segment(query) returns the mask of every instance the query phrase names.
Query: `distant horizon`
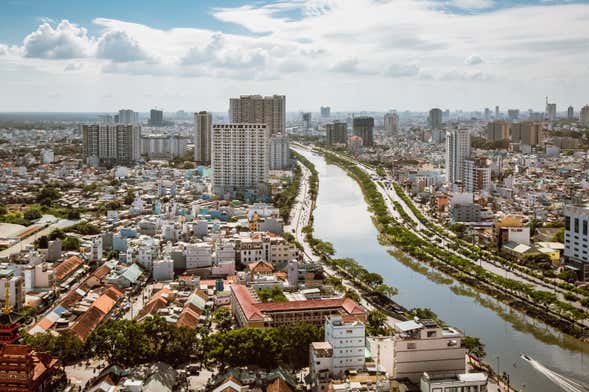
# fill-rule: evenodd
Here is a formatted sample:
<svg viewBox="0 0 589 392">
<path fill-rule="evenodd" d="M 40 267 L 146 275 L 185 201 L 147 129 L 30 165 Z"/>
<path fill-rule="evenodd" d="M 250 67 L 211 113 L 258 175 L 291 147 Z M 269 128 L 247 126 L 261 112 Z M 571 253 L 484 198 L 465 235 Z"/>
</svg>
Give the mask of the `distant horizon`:
<svg viewBox="0 0 589 392">
<path fill-rule="evenodd" d="M 326 103 L 341 112 L 371 111 L 376 107 L 422 112 L 434 107 L 480 111 L 487 107 L 542 109 L 546 95 L 561 108 L 589 104 L 589 2 L 585 0 L 353 0 L 213 0 L 127 1 L 104 0 L 98 4 L 59 0 L 46 3 L 29 0 L 4 2 L 0 16 L 0 109 L 9 112 L 110 112 L 119 107 L 191 107 L 224 112 L 230 97 L 245 94 L 285 94 L 291 111 L 314 111 Z"/>
</svg>

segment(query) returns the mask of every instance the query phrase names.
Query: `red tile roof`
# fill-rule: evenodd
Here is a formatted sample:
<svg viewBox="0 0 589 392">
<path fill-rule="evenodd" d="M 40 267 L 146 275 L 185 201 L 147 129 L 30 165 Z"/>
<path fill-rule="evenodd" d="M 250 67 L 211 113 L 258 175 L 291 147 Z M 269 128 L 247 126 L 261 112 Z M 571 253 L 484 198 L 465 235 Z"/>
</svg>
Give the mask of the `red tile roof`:
<svg viewBox="0 0 589 392">
<path fill-rule="evenodd" d="M 78 256 L 73 256 L 60 263 L 54 267 L 54 271 L 56 282 L 60 283 L 71 275 L 75 271 L 82 266 L 83 260 Z"/>
<path fill-rule="evenodd" d="M 246 286 L 240 285 L 232 285 L 231 290 L 236 299 L 240 306 L 245 316 L 249 320 L 264 320 L 264 317 L 256 305 L 251 294 Z"/>
</svg>

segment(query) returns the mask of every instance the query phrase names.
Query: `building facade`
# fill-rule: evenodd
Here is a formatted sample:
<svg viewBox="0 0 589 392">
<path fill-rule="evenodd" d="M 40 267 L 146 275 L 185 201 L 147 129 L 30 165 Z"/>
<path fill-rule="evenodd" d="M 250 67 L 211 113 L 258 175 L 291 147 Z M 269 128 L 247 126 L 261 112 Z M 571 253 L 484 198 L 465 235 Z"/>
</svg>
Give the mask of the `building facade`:
<svg viewBox="0 0 589 392">
<path fill-rule="evenodd" d="M 581 108 L 580 113 L 579 119 L 581 124 L 586 127 L 589 127 L 589 105 L 586 105 Z"/>
<path fill-rule="evenodd" d="M 287 134 L 278 133 L 271 136 L 270 143 L 270 170 L 284 170 L 290 168 L 289 156 L 290 158 L 289 147 L 289 139 Z"/>
<path fill-rule="evenodd" d="M 525 122 L 515 123 L 511 125 L 511 141 L 514 143 L 519 143 L 523 145 L 536 146 L 541 144 L 544 140 L 544 136 L 543 127 L 541 123 L 537 122 L 529 122 Z"/>
<path fill-rule="evenodd" d="M 398 133 L 399 127 L 399 117 L 397 113 L 395 112 L 389 112 L 384 115 L 384 125 L 385 133 L 389 135 L 394 135 Z"/>
<path fill-rule="evenodd" d="M 141 155 L 141 127 L 133 124 L 84 124 L 80 126 L 83 139 L 83 153 L 85 160 L 94 159 L 106 164 L 129 164 L 140 159 Z"/>
<path fill-rule="evenodd" d="M 151 126 L 158 127 L 163 125 L 163 111 L 161 110 L 155 109 L 151 109 L 150 113 L 150 117 L 149 124 Z"/>
<path fill-rule="evenodd" d="M 437 108 L 434 108 L 430 110 L 428 119 L 428 123 L 431 129 L 439 129 L 442 127 L 443 119 L 443 114 L 441 109 Z"/>
<path fill-rule="evenodd" d="M 496 141 L 509 139 L 509 125 L 504 121 L 494 121 L 487 124 L 486 131 L 486 137 L 487 141 L 494 142 Z"/>
<path fill-rule="evenodd" d="M 326 145 L 332 146 L 337 144 L 341 144 L 346 145 L 348 140 L 348 136 L 347 123 L 337 121 L 332 123 L 325 125 L 326 133 Z"/>
<path fill-rule="evenodd" d="M 121 109 L 120 111 L 119 109 L 118 119 L 117 123 L 124 124 L 136 124 L 139 122 L 139 118 L 138 113 L 133 111 L 134 110 L 126 109 Z"/>
<path fill-rule="evenodd" d="M 414 383 L 419 383 L 424 372 L 432 376 L 462 374 L 466 372 L 465 349 L 462 345 L 463 334 L 452 328 L 438 326 L 436 322 L 429 320 L 412 320 L 395 324 L 395 329 L 393 357 L 393 377 L 397 379 L 407 378 Z"/>
<path fill-rule="evenodd" d="M 462 183 L 464 175 L 464 160 L 470 157 L 471 151 L 470 131 L 463 129 L 449 131 L 446 138 L 446 167 L 447 181 L 451 184 Z"/>
<path fill-rule="evenodd" d="M 229 117 L 230 122 L 237 123 L 266 124 L 271 134 L 280 133 L 285 133 L 286 129 L 286 97 L 283 95 L 276 95 L 264 97 L 260 95 L 243 95 L 238 98 L 230 98 Z"/>
<path fill-rule="evenodd" d="M 374 131 L 374 118 L 366 116 L 362 116 L 358 117 L 353 117 L 353 134 L 361 138 L 363 147 L 370 147 L 374 146 L 374 139 L 373 135 Z"/>
<path fill-rule="evenodd" d="M 330 118 L 331 116 L 331 108 L 328 106 L 321 106 L 320 111 L 321 117 L 324 118 Z"/>
<path fill-rule="evenodd" d="M 194 122 L 195 126 L 194 133 L 194 161 L 199 164 L 204 165 L 210 165 L 211 159 L 211 143 L 212 121 L 212 114 L 206 111 L 202 111 L 194 114 Z"/>
<path fill-rule="evenodd" d="M 568 265 L 576 271 L 579 279 L 585 281 L 589 280 L 589 208 L 586 206 L 571 206 L 565 206 L 564 212 L 565 220 L 565 242 L 564 255 Z"/>
<path fill-rule="evenodd" d="M 213 192 L 219 195 L 248 193 L 259 196 L 267 194 L 268 177 L 270 158 L 270 130 L 266 124 L 215 124 L 212 128 L 211 147 L 211 164 L 213 175 Z"/>
<path fill-rule="evenodd" d="M 141 136 L 141 154 L 153 159 L 174 159 L 183 156 L 187 149 L 189 138 L 181 135 L 172 135 L 152 134 L 150 135 L 145 135 Z"/>
</svg>

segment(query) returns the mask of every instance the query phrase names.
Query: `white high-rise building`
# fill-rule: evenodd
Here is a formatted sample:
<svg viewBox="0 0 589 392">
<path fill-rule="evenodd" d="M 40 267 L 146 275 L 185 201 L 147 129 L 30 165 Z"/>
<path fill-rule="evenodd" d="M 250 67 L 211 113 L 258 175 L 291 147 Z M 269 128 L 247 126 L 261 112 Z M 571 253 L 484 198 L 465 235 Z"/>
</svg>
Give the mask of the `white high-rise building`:
<svg viewBox="0 0 589 392">
<path fill-rule="evenodd" d="M 217 195 L 250 193 L 259 196 L 266 195 L 268 191 L 268 177 L 270 158 L 270 129 L 266 124 L 232 123 L 230 124 L 215 124 L 212 129 L 211 146 L 211 166 L 213 174 L 213 190 Z"/>
<path fill-rule="evenodd" d="M 464 171 L 464 160 L 470 157 L 471 151 L 470 132 L 465 129 L 460 129 L 458 130 L 452 130 L 448 132 L 446 139 L 446 171 L 448 183 L 453 184 L 458 183 L 463 181 Z"/>
<path fill-rule="evenodd" d="M 289 168 L 289 142 L 288 135 L 284 134 L 275 134 L 271 136 L 270 145 L 270 170 L 283 170 Z"/>
<path fill-rule="evenodd" d="M 120 109 L 119 112 L 118 119 L 118 123 L 123 124 L 135 124 L 139 122 L 139 120 L 138 113 L 133 111 L 134 110 L 126 109 Z"/>
<path fill-rule="evenodd" d="M 187 149 L 189 138 L 185 136 L 174 134 L 176 135 L 169 135 L 154 134 L 150 135 L 145 135 L 141 136 L 141 153 L 151 158 L 162 159 L 172 159 L 183 156 Z"/>
<path fill-rule="evenodd" d="M 202 111 L 194 114 L 195 133 L 194 136 L 194 161 L 202 165 L 209 165 L 211 161 L 211 139 L 212 119 L 212 115 L 210 112 Z"/>
<path fill-rule="evenodd" d="M 108 164 L 127 164 L 139 160 L 141 156 L 141 126 L 130 124 L 82 124 L 81 131 L 83 138 L 83 151 L 85 159 L 94 158 Z"/>
<path fill-rule="evenodd" d="M 267 124 L 271 134 L 280 133 L 285 133 L 286 129 L 286 97 L 282 95 L 276 95 L 264 97 L 260 95 L 243 95 L 238 98 L 230 98 L 229 119 L 231 123 L 240 123 Z"/>
<path fill-rule="evenodd" d="M 398 132 L 399 126 L 399 117 L 397 113 L 395 112 L 390 112 L 385 114 L 384 119 L 384 124 L 385 132 L 389 135 L 394 135 Z"/>
</svg>

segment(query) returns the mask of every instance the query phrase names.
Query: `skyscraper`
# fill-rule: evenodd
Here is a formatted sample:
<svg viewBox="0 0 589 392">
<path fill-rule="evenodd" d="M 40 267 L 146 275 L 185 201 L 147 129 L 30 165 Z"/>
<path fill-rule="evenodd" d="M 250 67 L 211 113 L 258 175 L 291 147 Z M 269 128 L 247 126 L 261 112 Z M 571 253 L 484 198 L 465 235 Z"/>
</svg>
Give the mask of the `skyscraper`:
<svg viewBox="0 0 589 392">
<path fill-rule="evenodd" d="M 264 97 L 260 95 L 243 95 L 238 98 L 230 98 L 229 119 L 231 123 L 239 123 L 266 124 L 270 130 L 271 134 L 280 133 L 285 133 L 286 125 L 286 97 L 282 95 L 276 95 Z"/>
<path fill-rule="evenodd" d="M 506 139 L 509 139 L 509 128 L 508 124 L 504 121 L 494 121 L 487 124 L 486 133 L 486 140 L 493 142 Z"/>
<path fill-rule="evenodd" d="M 335 121 L 335 122 L 325 125 L 326 133 L 326 142 L 328 146 L 332 146 L 338 144 L 342 144 L 346 145 L 348 137 L 347 124 L 344 122 Z"/>
<path fill-rule="evenodd" d="M 306 113 L 302 113 L 302 117 L 303 127 L 304 130 L 308 130 L 311 129 L 311 124 L 312 114 L 309 112 L 304 112 Z"/>
<path fill-rule="evenodd" d="M 581 108 L 579 119 L 581 124 L 586 127 L 589 127 L 589 105 L 586 105 Z"/>
<path fill-rule="evenodd" d="M 361 137 L 363 147 L 372 147 L 374 144 L 373 132 L 374 126 L 374 118 L 366 116 L 362 116 L 358 117 L 353 117 L 353 135 Z"/>
<path fill-rule="evenodd" d="M 514 143 L 519 143 L 525 145 L 535 146 L 540 144 L 544 141 L 544 136 L 543 127 L 541 123 L 535 122 L 530 122 L 528 121 L 526 122 L 515 123 L 511 125 L 511 141 Z"/>
<path fill-rule="evenodd" d="M 496 106 L 495 109 L 495 118 L 496 120 L 500 119 L 500 111 L 499 106 Z"/>
<path fill-rule="evenodd" d="M 270 170 L 283 170 L 289 168 L 289 142 L 288 135 L 279 133 L 271 136 L 270 143 Z"/>
<path fill-rule="evenodd" d="M 163 111 L 161 110 L 155 109 L 151 109 L 150 114 L 150 118 L 149 125 L 151 126 L 158 127 L 163 125 Z"/>
<path fill-rule="evenodd" d="M 556 112 L 557 108 L 556 107 L 556 103 L 549 103 L 548 101 L 548 97 L 546 97 L 546 105 L 545 118 L 550 121 L 555 121 L 556 119 Z"/>
<path fill-rule="evenodd" d="M 247 194 L 261 196 L 267 193 L 270 156 L 270 130 L 266 124 L 232 123 L 230 124 L 215 124 L 212 128 L 211 147 L 211 164 L 213 175 L 213 192 L 220 195 L 243 196 Z"/>
<path fill-rule="evenodd" d="M 393 111 L 392 112 L 386 113 L 384 117 L 384 124 L 385 132 L 390 135 L 394 135 L 397 134 L 399 127 L 399 117 L 397 113 Z"/>
<path fill-rule="evenodd" d="M 321 106 L 320 111 L 322 119 L 323 118 L 330 118 L 331 116 L 331 108 L 328 106 Z"/>
<path fill-rule="evenodd" d="M 442 128 L 443 118 L 442 110 L 438 108 L 434 108 L 430 110 L 428 119 L 428 123 L 431 129 L 440 129 Z"/>
<path fill-rule="evenodd" d="M 453 130 L 449 131 L 446 140 L 446 167 L 447 181 L 451 184 L 462 183 L 464 175 L 464 163 L 465 159 L 469 158 L 471 153 L 471 149 L 470 134 L 468 130 L 464 129 L 460 129 L 458 130 Z"/>
<path fill-rule="evenodd" d="M 80 126 L 83 139 L 83 154 L 85 159 L 96 159 L 101 162 L 107 164 L 129 164 L 140 159 L 141 155 L 141 127 L 133 124 L 84 124 Z"/>
<path fill-rule="evenodd" d="M 518 109 L 508 109 L 508 117 L 509 121 L 517 121 L 519 118 L 520 110 Z"/>
<path fill-rule="evenodd" d="M 138 117 L 138 113 L 134 112 L 133 110 L 127 109 L 121 109 L 120 111 L 119 109 L 118 119 L 117 123 L 124 124 L 135 124 L 139 122 Z"/>
<path fill-rule="evenodd" d="M 202 165 L 209 165 L 211 161 L 211 141 L 212 119 L 212 114 L 206 111 L 202 111 L 194 114 L 194 161 Z"/>
<path fill-rule="evenodd" d="M 573 106 L 569 106 L 567 110 L 567 119 L 569 120 L 573 120 L 574 118 L 574 110 Z"/>
</svg>

